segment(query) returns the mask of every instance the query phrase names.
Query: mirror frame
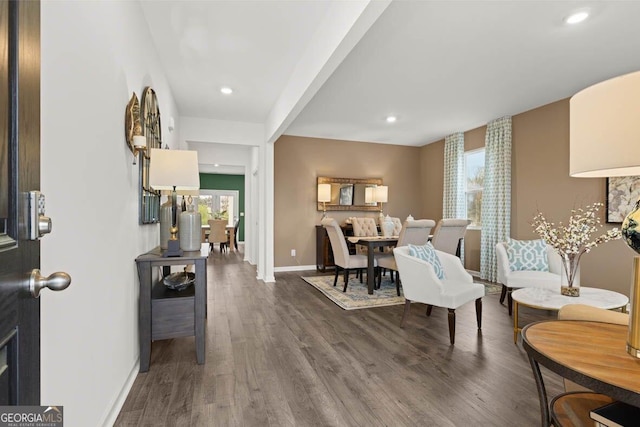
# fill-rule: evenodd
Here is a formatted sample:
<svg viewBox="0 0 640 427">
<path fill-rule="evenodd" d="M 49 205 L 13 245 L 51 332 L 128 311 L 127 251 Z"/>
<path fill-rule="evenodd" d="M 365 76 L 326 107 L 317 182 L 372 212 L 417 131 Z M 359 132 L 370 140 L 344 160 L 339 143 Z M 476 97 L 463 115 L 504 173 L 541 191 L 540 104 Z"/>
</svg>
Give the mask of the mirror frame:
<svg viewBox="0 0 640 427">
<path fill-rule="evenodd" d="M 317 184 L 365 184 L 383 185 L 383 182 L 381 178 L 336 178 L 319 176 L 317 179 Z M 377 203 L 374 205 L 348 205 L 330 204 L 326 203 L 326 211 L 381 211 L 381 203 Z M 317 211 L 323 211 L 323 202 L 317 202 Z M 316 202 L 317 200 L 317 185 L 316 186 Z"/>
</svg>

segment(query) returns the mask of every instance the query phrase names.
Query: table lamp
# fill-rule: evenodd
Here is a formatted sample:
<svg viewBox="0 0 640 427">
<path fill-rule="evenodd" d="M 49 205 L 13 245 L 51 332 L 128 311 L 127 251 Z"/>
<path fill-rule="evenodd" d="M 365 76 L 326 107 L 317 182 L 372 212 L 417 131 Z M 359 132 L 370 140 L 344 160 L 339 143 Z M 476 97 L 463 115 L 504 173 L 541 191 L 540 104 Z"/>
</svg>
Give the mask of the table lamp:
<svg viewBox="0 0 640 427">
<path fill-rule="evenodd" d="M 163 253 L 163 257 L 182 256 L 182 251 L 177 236 L 178 231 L 177 222 L 177 191 L 192 190 L 198 190 L 199 186 L 198 159 L 196 151 L 180 150 L 151 149 L 150 156 L 149 185 L 155 190 L 170 190 L 172 193 L 172 219 L 171 236 L 167 244 L 167 250 Z"/>
<path fill-rule="evenodd" d="M 380 224 L 381 226 L 384 217 L 383 210 L 383 203 L 386 203 L 388 200 L 388 186 L 379 185 L 375 187 L 374 196 L 374 201 L 380 204 L 380 211 L 379 215 L 380 219 Z"/>
<path fill-rule="evenodd" d="M 570 175 L 574 177 L 608 177 L 640 175 L 640 71 L 610 79 L 582 90 L 570 99 Z M 640 256 L 634 256 L 634 276 L 630 294 L 631 310 L 627 343 L 627 353 L 640 359 Z M 626 216 L 621 227 L 623 236 L 627 244 L 640 254 L 640 199 L 632 211 Z"/>
<path fill-rule="evenodd" d="M 323 214 L 322 218 L 324 219 L 326 216 L 326 208 L 325 203 L 331 201 L 331 184 L 330 184 L 324 183 L 326 184 L 318 184 L 318 192 L 317 201 L 323 203 Z"/>
</svg>

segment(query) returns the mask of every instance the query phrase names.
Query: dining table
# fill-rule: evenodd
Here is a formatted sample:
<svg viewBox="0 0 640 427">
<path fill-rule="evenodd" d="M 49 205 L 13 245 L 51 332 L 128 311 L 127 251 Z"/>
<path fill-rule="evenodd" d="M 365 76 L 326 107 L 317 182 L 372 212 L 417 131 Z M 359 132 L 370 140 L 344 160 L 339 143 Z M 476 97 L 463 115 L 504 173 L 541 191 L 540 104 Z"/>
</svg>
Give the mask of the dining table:
<svg viewBox="0 0 640 427">
<path fill-rule="evenodd" d="M 375 251 L 379 248 L 394 246 L 397 244 L 399 236 L 372 236 L 370 237 L 351 237 L 347 238 L 348 241 L 354 244 L 367 247 L 368 254 L 367 271 L 367 282 L 368 294 L 373 294 L 375 282 Z"/>
</svg>

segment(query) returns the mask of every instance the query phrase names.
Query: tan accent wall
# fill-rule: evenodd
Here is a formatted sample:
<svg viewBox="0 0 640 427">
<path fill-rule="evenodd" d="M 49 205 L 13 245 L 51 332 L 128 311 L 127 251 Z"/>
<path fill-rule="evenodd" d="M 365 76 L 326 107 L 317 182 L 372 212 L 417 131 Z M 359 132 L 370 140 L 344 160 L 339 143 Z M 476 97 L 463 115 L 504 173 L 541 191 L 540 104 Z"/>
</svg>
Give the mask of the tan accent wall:
<svg viewBox="0 0 640 427">
<path fill-rule="evenodd" d="M 274 266 L 278 267 L 316 264 L 315 226 L 320 224 L 322 212 L 317 210 L 317 176 L 352 178 L 382 178 L 384 184 L 389 187 L 389 202 L 383 205 L 384 213 L 404 219 L 410 214 L 419 219 L 422 211 L 422 188 L 420 170 L 420 148 L 382 144 L 299 137 L 284 135 L 276 141 L 274 151 Z M 326 213 L 342 223 L 348 216 L 379 217 L 377 212 L 333 211 Z M 296 258 L 290 257 L 291 249 L 296 249 Z"/>
</svg>

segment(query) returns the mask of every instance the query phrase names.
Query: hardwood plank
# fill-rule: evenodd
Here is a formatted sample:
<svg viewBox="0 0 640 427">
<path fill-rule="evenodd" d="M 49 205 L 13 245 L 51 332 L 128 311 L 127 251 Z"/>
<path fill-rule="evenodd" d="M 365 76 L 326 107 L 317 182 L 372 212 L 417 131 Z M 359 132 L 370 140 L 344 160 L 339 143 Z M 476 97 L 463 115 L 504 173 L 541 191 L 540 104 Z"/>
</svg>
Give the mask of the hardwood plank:
<svg viewBox="0 0 640 427">
<path fill-rule="evenodd" d="M 116 422 L 116 426 L 142 425 L 239 426 L 360 426 L 364 425 L 459 426 L 471 423 L 490 426 L 540 425 L 539 405 L 536 388 L 526 354 L 519 343 L 514 346 L 512 318 L 498 301 L 499 295 L 487 295 L 483 300 L 483 330 L 477 331 L 474 304 L 456 310 L 456 344 L 449 345 L 447 311 L 436 308 L 428 318 L 423 304 L 413 304 L 404 329 L 399 327 L 403 305 L 348 311 L 341 309 L 301 279 L 299 272 L 279 273 L 275 284 L 256 281 L 254 267 L 242 261 L 241 251 L 223 256 L 213 254 L 208 261 L 208 292 L 205 365 L 196 365 L 193 337 L 156 341 L 152 343 L 150 371 L 138 376 Z M 521 324 L 555 317 L 555 313 L 522 308 Z M 561 378 L 542 369 L 550 397 L 562 391 Z M 316 275 L 312 270 L 301 275 Z"/>
</svg>

